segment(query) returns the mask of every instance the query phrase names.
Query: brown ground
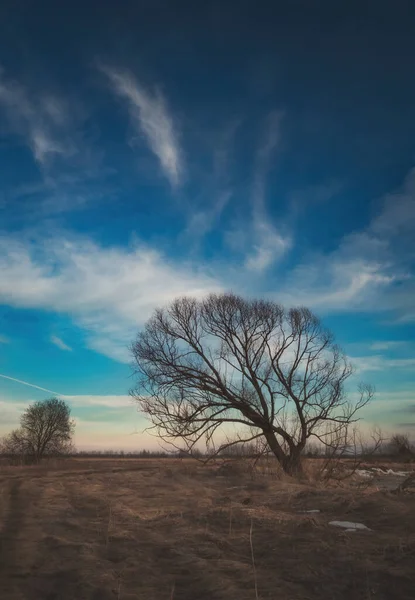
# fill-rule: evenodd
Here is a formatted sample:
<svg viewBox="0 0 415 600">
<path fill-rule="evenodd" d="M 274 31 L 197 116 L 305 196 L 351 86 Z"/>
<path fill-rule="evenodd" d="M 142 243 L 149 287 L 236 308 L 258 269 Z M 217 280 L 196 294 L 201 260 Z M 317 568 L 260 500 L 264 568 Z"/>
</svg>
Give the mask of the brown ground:
<svg viewBox="0 0 415 600">
<path fill-rule="evenodd" d="M 190 461 L 168 460 L 139 460 L 71 459 L 62 467 L 0 467 L 0 600 L 28 599 L 55 600 L 109 599 L 178 600 L 248 600 L 263 599 L 296 600 L 366 600 L 413 599 L 415 595 L 415 499 L 413 495 L 379 491 L 373 484 L 358 488 L 349 483 L 341 488 L 306 485 L 278 480 L 275 474 L 258 474 L 206 467 Z M 361 521 L 373 531 L 348 533 L 328 525 L 332 519 Z M 300 512 L 320 508 L 318 515 Z M 252 549 L 249 541 L 252 526 Z"/>
</svg>

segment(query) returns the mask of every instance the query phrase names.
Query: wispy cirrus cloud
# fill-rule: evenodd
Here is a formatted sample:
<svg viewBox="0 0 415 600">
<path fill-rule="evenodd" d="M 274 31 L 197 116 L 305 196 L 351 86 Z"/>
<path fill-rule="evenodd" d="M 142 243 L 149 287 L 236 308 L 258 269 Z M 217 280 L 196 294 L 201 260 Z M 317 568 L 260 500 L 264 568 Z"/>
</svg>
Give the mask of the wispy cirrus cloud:
<svg viewBox="0 0 415 600">
<path fill-rule="evenodd" d="M 47 165 L 49 161 L 57 157 L 67 157 L 75 153 L 76 149 L 70 137 L 69 132 L 72 122 L 68 108 L 62 100 L 54 96 L 42 92 L 38 93 L 28 90 L 18 82 L 5 78 L 0 69 L 0 105 L 7 113 L 9 125 L 14 132 L 18 133 L 27 144 L 32 152 L 35 160 L 43 167 Z"/>
<path fill-rule="evenodd" d="M 219 223 L 224 211 L 231 201 L 234 194 L 233 186 L 232 167 L 236 135 L 241 123 L 240 119 L 233 119 L 224 125 L 219 134 L 215 132 L 209 139 L 210 146 L 208 150 L 212 152 L 212 169 L 206 172 L 200 185 L 200 193 L 192 197 L 188 211 L 189 215 L 186 229 L 183 236 L 197 246 L 210 232 L 219 228 Z"/>
<path fill-rule="evenodd" d="M 261 273 L 264 271 L 287 252 L 291 246 L 291 239 L 286 236 L 282 236 L 271 223 L 267 222 L 264 218 L 257 218 L 254 222 L 255 235 L 257 239 L 250 254 L 246 258 L 245 264 L 246 268 L 257 273 Z"/>
<path fill-rule="evenodd" d="M 246 268 L 257 273 L 262 273 L 289 250 L 292 244 L 290 236 L 281 232 L 276 228 L 266 210 L 266 181 L 272 157 L 279 144 L 281 123 L 284 115 L 278 111 L 272 111 L 265 122 L 265 131 L 257 152 L 252 195 L 253 217 L 252 229 L 253 247 L 246 257 L 245 264 Z"/>
<path fill-rule="evenodd" d="M 62 339 L 55 335 L 51 335 L 50 338 L 50 342 L 55 345 L 60 349 L 66 351 L 72 351 L 73 349 L 62 340 Z"/>
<path fill-rule="evenodd" d="M 381 305 L 376 309 L 375 305 L 379 299 L 398 279 L 389 266 L 380 262 L 372 261 L 365 255 L 360 255 L 345 257 L 340 249 L 328 255 L 315 254 L 293 268 L 287 277 L 279 295 L 281 302 L 290 305 L 307 305 L 320 312 L 333 311 L 379 310 Z"/>
<path fill-rule="evenodd" d="M 157 156 L 163 172 L 173 187 L 177 186 L 182 180 L 184 171 L 183 154 L 178 141 L 177 127 L 167 105 L 166 100 L 159 89 L 152 92 L 147 89 L 128 71 L 116 69 L 101 65 L 101 71 L 108 77 L 113 91 L 120 97 L 127 102 L 131 119 L 135 128 L 139 133 L 144 135 L 151 150 Z"/>
<path fill-rule="evenodd" d="M 415 321 L 415 315 L 413 299 L 415 292 L 415 280 L 413 272 L 415 253 L 415 239 L 413 235 L 415 228 L 415 169 L 408 174 L 402 187 L 395 192 L 380 199 L 375 206 L 376 212 L 366 228 L 344 236 L 338 246 L 329 253 L 311 253 L 302 259 L 290 273 L 280 297 L 283 302 L 289 303 L 305 304 L 321 311 L 392 311 L 395 319 L 404 322 Z"/>
<path fill-rule="evenodd" d="M 36 215 L 37 218 L 80 209 L 102 198 L 108 191 L 107 179 L 109 170 L 102 167 L 102 152 L 93 146 L 84 129 L 86 113 L 78 98 L 50 92 L 42 87 L 11 79 L 0 67 L 0 126 L 14 144 L 18 140 L 21 145 L 28 148 L 38 169 L 38 175 L 31 181 L 25 181 L 1 190 L 0 207 L 5 208 L 10 207 L 10 219 L 15 220 Z M 16 211 L 16 202 L 19 202 L 19 211 Z"/>
<path fill-rule="evenodd" d="M 0 334 L 0 343 L 2 344 L 6 344 L 10 343 L 10 342 L 9 338 L 5 336 Z"/>
<path fill-rule="evenodd" d="M 323 205 L 336 198 L 340 193 L 344 191 L 346 187 L 344 183 L 336 179 L 330 179 L 323 183 L 315 184 L 292 190 L 289 195 L 289 208 L 293 218 L 300 217 L 307 207 Z"/>
<path fill-rule="evenodd" d="M 232 195 L 231 191 L 227 190 L 219 193 L 214 201 L 208 206 L 200 210 L 193 211 L 189 219 L 187 227 L 185 231 L 185 236 L 195 240 L 195 239 L 200 241 L 205 235 L 211 231 L 215 223 L 220 217 L 224 209 L 227 205 Z"/>
</svg>

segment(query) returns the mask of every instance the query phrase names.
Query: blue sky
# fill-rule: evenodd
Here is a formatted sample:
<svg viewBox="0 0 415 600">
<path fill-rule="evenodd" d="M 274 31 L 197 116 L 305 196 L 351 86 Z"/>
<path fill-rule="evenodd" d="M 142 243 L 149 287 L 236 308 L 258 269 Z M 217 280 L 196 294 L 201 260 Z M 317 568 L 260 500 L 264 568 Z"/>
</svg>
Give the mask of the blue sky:
<svg viewBox="0 0 415 600">
<path fill-rule="evenodd" d="M 127 396 L 131 384 L 128 345 L 154 309 L 179 295 L 225 290 L 271 298 L 288 305 L 306 304 L 322 317 L 357 366 L 356 378 L 376 385 L 377 399 L 365 413 L 366 422 L 410 432 L 415 426 L 415 234 L 415 86 L 413 79 L 415 9 L 407 2 L 346 3 L 341 10 L 334 2 L 309 3 L 247 2 L 90 2 L 58 6 L 48 2 L 3 2 L 0 18 L 0 434 L 14 426 L 25 405 L 56 392 L 68 399 L 77 420 L 77 442 L 80 447 L 130 448 L 156 444 L 139 433 L 144 423 Z"/>
</svg>

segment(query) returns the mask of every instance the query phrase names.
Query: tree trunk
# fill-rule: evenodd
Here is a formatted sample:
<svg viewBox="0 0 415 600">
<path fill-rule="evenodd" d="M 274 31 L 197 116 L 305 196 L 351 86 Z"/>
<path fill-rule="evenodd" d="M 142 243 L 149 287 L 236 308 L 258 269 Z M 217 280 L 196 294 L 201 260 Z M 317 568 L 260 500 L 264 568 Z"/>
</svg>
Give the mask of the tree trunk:
<svg viewBox="0 0 415 600">
<path fill-rule="evenodd" d="M 288 454 L 285 454 L 276 437 L 274 432 L 264 432 L 264 435 L 267 441 L 269 447 L 274 454 L 281 465 L 285 473 L 291 476 L 297 477 L 301 477 L 303 473 L 301 457 L 302 447 L 293 445 L 290 449 Z"/>
<path fill-rule="evenodd" d="M 285 473 L 291 476 L 296 477 L 302 477 L 304 474 L 302 462 L 301 451 L 297 446 L 285 458 L 282 464 Z"/>
</svg>

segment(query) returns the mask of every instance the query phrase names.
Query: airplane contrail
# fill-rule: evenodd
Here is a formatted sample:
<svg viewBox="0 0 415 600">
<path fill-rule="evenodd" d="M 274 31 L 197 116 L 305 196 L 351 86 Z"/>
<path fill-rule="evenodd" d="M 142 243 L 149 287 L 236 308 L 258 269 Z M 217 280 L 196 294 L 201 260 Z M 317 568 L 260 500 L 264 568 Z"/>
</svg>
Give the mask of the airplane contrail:
<svg viewBox="0 0 415 600">
<path fill-rule="evenodd" d="M 64 395 L 58 393 L 58 392 L 50 390 L 34 384 L 17 379 L 0 373 L 0 377 L 28 386 L 33 388 L 53 394 L 58 396 L 62 396 Z"/>
</svg>

